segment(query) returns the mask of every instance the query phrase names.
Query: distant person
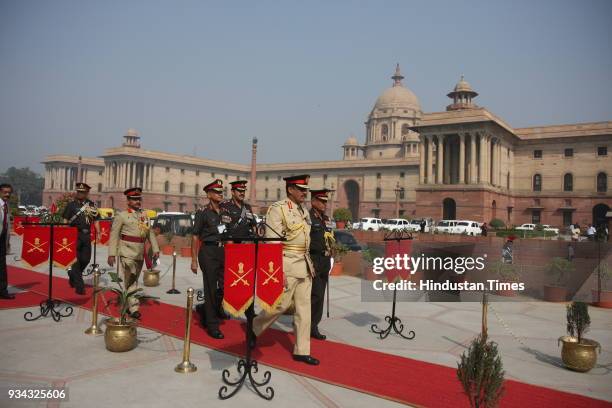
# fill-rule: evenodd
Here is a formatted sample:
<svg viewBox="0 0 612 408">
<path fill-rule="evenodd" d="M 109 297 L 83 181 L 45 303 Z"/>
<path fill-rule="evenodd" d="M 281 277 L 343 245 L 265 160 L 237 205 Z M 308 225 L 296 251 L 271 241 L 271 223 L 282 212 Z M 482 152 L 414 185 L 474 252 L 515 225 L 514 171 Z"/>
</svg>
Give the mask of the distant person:
<svg viewBox="0 0 612 408">
<path fill-rule="evenodd" d="M 568 243 L 567 247 L 568 255 L 567 257 L 568 261 L 572 262 L 575 256 L 575 250 L 572 244 L 570 243 Z"/>
<path fill-rule="evenodd" d="M 593 241 L 595 237 L 596 232 L 596 228 L 591 224 L 589 224 L 589 226 L 587 229 L 586 234 L 589 241 Z"/>
<path fill-rule="evenodd" d="M 575 241 L 579 241 L 581 232 L 580 228 L 578 224 L 574 224 L 572 231 L 572 240 Z"/>
<path fill-rule="evenodd" d="M 482 224 L 480 228 L 481 230 L 481 235 L 486 238 L 488 231 L 487 223 L 486 222 Z"/>
<path fill-rule="evenodd" d="M 507 240 L 502 249 L 502 257 L 503 263 L 510 264 L 514 263 L 513 262 L 513 242 L 516 238 L 513 236 L 508 236 Z"/>
<path fill-rule="evenodd" d="M 427 221 L 423 220 L 420 223 L 420 232 L 423 233 L 425 232 L 426 222 Z"/>
</svg>

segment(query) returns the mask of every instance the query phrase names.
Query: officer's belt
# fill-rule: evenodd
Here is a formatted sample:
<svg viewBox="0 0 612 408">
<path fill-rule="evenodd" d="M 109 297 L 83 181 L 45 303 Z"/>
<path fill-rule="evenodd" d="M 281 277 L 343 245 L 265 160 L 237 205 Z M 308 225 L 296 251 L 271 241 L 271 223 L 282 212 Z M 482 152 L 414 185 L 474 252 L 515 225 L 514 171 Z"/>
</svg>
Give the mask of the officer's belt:
<svg viewBox="0 0 612 408">
<path fill-rule="evenodd" d="M 138 237 L 121 234 L 121 240 L 129 242 L 139 243 L 143 243 L 145 242 L 145 238 Z"/>
<path fill-rule="evenodd" d="M 283 250 L 294 252 L 302 253 L 304 254 L 308 252 L 308 249 L 304 246 L 300 245 L 288 244 L 283 244 Z"/>
<path fill-rule="evenodd" d="M 221 247 L 223 246 L 223 244 L 222 242 L 212 241 L 204 241 L 203 240 L 202 245 L 206 246 Z"/>
</svg>

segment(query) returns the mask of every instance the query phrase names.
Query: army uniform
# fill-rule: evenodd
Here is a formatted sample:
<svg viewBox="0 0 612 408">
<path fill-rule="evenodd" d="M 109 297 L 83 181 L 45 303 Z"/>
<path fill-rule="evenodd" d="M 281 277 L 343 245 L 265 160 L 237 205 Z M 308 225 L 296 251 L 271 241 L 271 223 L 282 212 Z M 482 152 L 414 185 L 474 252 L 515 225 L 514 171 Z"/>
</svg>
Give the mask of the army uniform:
<svg viewBox="0 0 612 408">
<path fill-rule="evenodd" d="M 196 213 L 193 232 L 198 238 L 201 244 L 198 254 L 198 262 L 203 273 L 204 307 L 204 316 L 202 320 L 206 325 L 207 331 L 215 335 L 218 331 L 223 293 L 224 261 L 224 251 L 223 244 L 220 239 L 230 219 L 228 215 L 223 215 L 220 208 L 218 213 L 210 203 Z M 222 193 L 222 180 L 217 180 L 204 187 L 204 191 L 213 190 Z M 216 338 L 223 338 L 216 335 L 212 336 Z"/>
<path fill-rule="evenodd" d="M 89 199 L 81 200 L 75 199 L 67 204 L 64 210 L 62 217 L 72 226 L 77 228 L 77 240 L 76 249 L 77 257 L 76 262 L 72 264 L 68 272 L 70 286 L 76 288 L 77 293 L 84 294 L 84 283 L 82 274 L 89 263 L 91 258 L 91 228 L 94 228 L 93 224 L 98 217 L 98 212 L 93 202 Z M 91 189 L 86 183 L 77 183 L 76 187 L 76 191 L 87 192 Z"/>
<path fill-rule="evenodd" d="M 141 210 L 134 210 L 129 207 L 126 211 L 122 211 L 117 213 L 114 218 L 111 229 L 109 243 L 109 256 L 117 256 L 123 276 L 124 287 L 131 291 L 137 288 L 139 277 L 144 261 L 144 245 L 146 240 L 149 240 L 153 253 L 160 252 L 155 234 L 150 227 L 150 221 L 147 215 Z M 129 313 L 134 313 L 138 311 L 139 303 L 137 299 L 130 298 Z M 124 194 L 129 197 L 139 196 L 142 191 L 138 188 L 125 190 Z"/>
<path fill-rule="evenodd" d="M 265 236 L 269 238 L 278 238 L 277 233 L 285 236 L 286 240 L 283 244 L 283 270 L 286 282 L 283 295 L 275 310 L 271 313 L 264 311 L 253 319 L 253 335 L 258 336 L 272 324 L 293 304 L 295 305 L 294 326 L 296 341 L 293 352 L 294 357 L 310 357 L 311 296 L 312 278 L 314 271 L 309 255 L 311 223 L 309 213 L 304 207 L 287 198 L 276 202 L 269 207 L 266 217 L 266 231 Z M 289 184 L 294 184 L 301 188 L 307 188 L 308 176 L 292 176 L 284 179 Z"/>
<path fill-rule="evenodd" d="M 331 254 L 333 238 L 331 230 L 327 225 L 329 222 L 329 217 L 321 213 L 315 208 L 310 208 L 310 218 L 312 223 L 310 233 L 310 254 L 314 267 L 316 273 L 312 283 L 311 306 L 311 332 L 312 336 L 320 339 L 326 338 L 318 332 L 318 325 L 322 319 L 325 291 L 327 287 L 331 262 Z M 327 189 L 311 191 L 313 199 L 318 199 L 323 201 L 327 201 Z"/>
</svg>

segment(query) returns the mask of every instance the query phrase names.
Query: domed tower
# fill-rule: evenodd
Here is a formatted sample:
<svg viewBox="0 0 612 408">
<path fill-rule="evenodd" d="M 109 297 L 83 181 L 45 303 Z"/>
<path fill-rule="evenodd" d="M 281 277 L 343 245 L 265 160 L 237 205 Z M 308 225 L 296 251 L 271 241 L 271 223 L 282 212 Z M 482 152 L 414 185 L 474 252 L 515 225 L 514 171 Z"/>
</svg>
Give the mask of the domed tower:
<svg viewBox="0 0 612 408">
<path fill-rule="evenodd" d="M 342 147 L 344 152 L 343 157 L 344 160 L 356 160 L 361 159 L 364 157 L 359 153 L 363 151 L 363 146 L 359 145 L 357 140 L 352 134 L 345 142 Z"/>
<path fill-rule="evenodd" d="M 446 95 L 450 98 L 453 99 L 453 103 L 447 106 L 446 109 L 448 111 L 470 109 L 477 108 L 477 105 L 473 104 L 472 99 L 479 95 L 473 90 L 468 82 L 464 80 L 464 76 L 462 74 L 460 81 L 456 85 L 453 91 Z"/>
<path fill-rule="evenodd" d="M 422 110 L 418 99 L 414 93 L 402 84 L 404 77 L 401 73 L 398 63 L 393 77 L 393 85 L 384 91 L 377 100 L 365 123 L 366 127 L 366 143 L 364 149 L 365 157 L 369 159 L 386 159 L 404 157 L 405 150 L 403 146 L 408 142 L 418 143 L 418 134 L 409 129 L 418 120 L 422 118 Z"/>
<path fill-rule="evenodd" d="M 131 128 L 129 128 L 123 137 L 124 139 L 123 146 L 125 147 L 129 147 L 140 148 L 140 137 L 135 129 Z"/>
</svg>

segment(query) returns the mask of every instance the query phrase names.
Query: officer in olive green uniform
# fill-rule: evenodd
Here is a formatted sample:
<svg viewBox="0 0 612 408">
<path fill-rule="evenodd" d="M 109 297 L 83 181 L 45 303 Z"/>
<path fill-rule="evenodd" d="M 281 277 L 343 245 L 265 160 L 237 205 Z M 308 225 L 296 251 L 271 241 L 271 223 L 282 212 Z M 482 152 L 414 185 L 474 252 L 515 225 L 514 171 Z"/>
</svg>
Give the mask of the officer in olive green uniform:
<svg viewBox="0 0 612 408">
<path fill-rule="evenodd" d="M 123 275 L 124 287 L 133 290 L 137 288 L 139 276 L 143 265 L 144 255 L 144 244 L 146 240 L 150 241 L 154 258 L 159 256 L 159 247 L 154 233 L 150 227 L 150 221 L 146 214 L 141 210 L 142 188 L 130 188 L 124 192 L 127 198 L 128 209 L 115 215 L 110 234 L 108 264 L 113 267 L 117 256 L 119 256 L 119 262 Z M 129 307 L 130 317 L 140 318 L 139 303 L 137 299 L 131 298 Z"/>
<path fill-rule="evenodd" d="M 302 206 L 308 190 L 309 175 L 285 177 L 287 198 L 271 205 L 266 216 L 266 237 L 275 238 L 279 233 L 287 239 L 283 243 L 283 268 L 285 280 L 285 287 L 283 295 L 274 312 L 270 313 L 264 311 L 253 320 L 253 331 L 250 335 L 249 346 L 254 348 L 256 341 L 256 337 L 277 320 L 279 316 L 293 304 L 295 305 L 294 323 L 296 342 L 293 352 L 294 360 L 317 366 L 320 361 L 310 355 L 311 295 L 312 278 L 315 274 L 309 255 L 311 221 L 308 210 Z"/>
</svg>

